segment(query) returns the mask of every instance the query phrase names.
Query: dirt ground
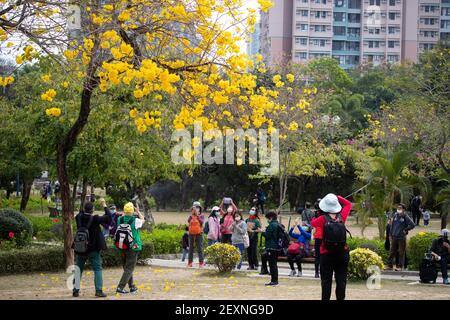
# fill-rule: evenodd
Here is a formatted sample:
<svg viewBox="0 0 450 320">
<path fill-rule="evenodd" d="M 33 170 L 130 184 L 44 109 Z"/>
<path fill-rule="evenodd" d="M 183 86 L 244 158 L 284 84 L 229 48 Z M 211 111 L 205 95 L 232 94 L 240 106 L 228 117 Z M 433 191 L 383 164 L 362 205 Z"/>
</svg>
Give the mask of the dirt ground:
<svg viewBox="0 0 450 320">
<path fill-rule="evenodd" d="M 156 223 L 181 224 L 185 224 L 190 213 L 168 212 L 153 212 L 154 220 L 155 218 Z M 423 226 L 423 220 L 421 220 L 421 225 L 410 231 L 409 236 L 412 236 L 422 231 L 427 232 L 434 232 L 439 233 L 440 229 L 440 219 L 434 219 L 430 221 L 430 225 L 426 227 Z M 377 218 L 372 218 L 373 223 L 365 229 L 364 233 L 364 237 L 371 239 L 378 237 Z M 356 224 L 356 221 L 354 217 L 350 217 L 347 223 L 349 231 L 351 232 L 353 237 L 362 237 L 361 230 L 360 226 Z M 300 215 L 282 215 L 282 222 L 287 224 L 289 220 L 289 217 L 291 217 L 291 226 L 294 221 Z"/>
<path fill-rule="evenodd" d="M 104 290 L 108 295 L 108 299 L 148 299 L 155 300 L 226 299 L 266 299 L 315 300 L 320 299 L 320 281 L 313 279 L 290 278 L 284 277 L 280 278 L 280 285 L 276 287 L 265 287 L 264 283 L 268 282 L 268 278 L 259 276 L 254 273 L 238 273 L 220 277 L 215 271 L 194 269 L 189 270 L 185 269 L 155 268 L 146 266 L 138 266 L 135 273 L 135 282 L 139 289 L 138 294 L 119 296 L 115 294 L 115 289 L 122 272 L 119 268 L 104 269 Z M 72 299 L 71 292 L 65 285 L 69 274 L 61 273 L 42 273 L 40 274 L 14 275 L 0 277 L 0 299 L 8 300 L 13 299 Z M 450 300 L 450 287 L 442 285 L 425 285 L 403 281 L 391 281 L 383 280 L 379 290 L 368 290 L 364 282 L 349 282 L 347 289 L 347 300 L 404 300 L 429 299 Z M 94 299 L 93 275 L 90 270 L 83 275 L 80 299 Z"/>
</svg>

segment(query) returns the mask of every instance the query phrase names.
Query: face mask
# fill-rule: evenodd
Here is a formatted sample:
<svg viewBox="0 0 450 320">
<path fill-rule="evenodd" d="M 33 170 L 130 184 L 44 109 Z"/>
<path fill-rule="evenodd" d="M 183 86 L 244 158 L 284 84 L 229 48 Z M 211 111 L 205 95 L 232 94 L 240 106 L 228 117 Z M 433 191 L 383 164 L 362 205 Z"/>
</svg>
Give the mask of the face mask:
<svg viewBox="0 0 450 320">
<path fill-rule="evenodd" d="M 235 221 L 240 221 L 241 219 L 238 215 L 235 219 Z"/>
<path fill-rule="evenodd" d="M 232 207 L 231 209 L 230 207 L 227 211 L 227 213 L 231 214 L 233 211 Z"/>
<path fill-rule="evenodd" d="M 251 215 L 255 215 L 255 211 L 254 210 L 250 210 L 249 213 Z"/>
<path fill-rule="evenodd" d="M 404 213 L 403 212 L 403 210 L 398 210 L 397 208 L 397 213 L 400 214 Z"/>
</svg>

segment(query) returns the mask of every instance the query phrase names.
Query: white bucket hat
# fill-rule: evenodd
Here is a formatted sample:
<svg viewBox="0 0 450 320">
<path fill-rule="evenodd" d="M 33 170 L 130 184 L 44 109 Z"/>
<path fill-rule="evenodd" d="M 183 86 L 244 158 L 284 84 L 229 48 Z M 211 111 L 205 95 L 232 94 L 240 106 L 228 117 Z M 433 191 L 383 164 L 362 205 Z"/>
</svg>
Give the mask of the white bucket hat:
<svg viewBox="0 0 450 320">
<path fill-rule="evenodd" d="M 342 210 L 342 206 L 340 204 L 336 195 L 331 193 L 325 196 L 319 203 L 319 207 L 323 212 L 328 213 L 338 213 Z"/>
</svg>

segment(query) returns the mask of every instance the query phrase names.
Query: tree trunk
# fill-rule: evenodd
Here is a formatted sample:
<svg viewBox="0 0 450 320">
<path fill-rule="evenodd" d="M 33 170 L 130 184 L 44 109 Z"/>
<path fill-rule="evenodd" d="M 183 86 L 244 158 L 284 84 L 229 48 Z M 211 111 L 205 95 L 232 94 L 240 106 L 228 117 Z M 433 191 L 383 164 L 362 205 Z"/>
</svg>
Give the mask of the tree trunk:
<svg viewBox="0 0 450 320">
<path fill-rule="evenodd" d="M 153 215 L 152 215 L 148 200 L 147 199 L 145 190 L 143 186 L 139 186 L 137 189 L 138 198 L 143 210 L 144 210 L 144 216 L 146 221 L 143 227 L 143 229 L 145 229 L 151 232 L 152 230 L 151 225 L 153 225 L 155 221 L 154 220 Z"/>
<path fill-rule="evenodd" d="M 76 180 L 73 186 L 71 201 L 71 211 L 74 212 L 75 210 L 75 205 L 77 193 L 77 185 L 78 181 Z"/>
<path fill-rule="evenodd" d="M 84 86 L 81 96 L 80 111 L 77 119 L 68 132 L 63 137 L 58 144 L 56 164 L 57 170 L 58 180 L 60 184 L 62 208 L 62 214 L 64 241 L 64 253 L 66 269 L 74 264 L 74 253 L 72 247 L 73 240 L 72 227 L 71 223 L 73 218 L 72 203 L 71 203 L 69 179 L 66 165 L 68 155 L 74 146 L 79 135 L 87 123 L 90 112 L 90 106 L 92 91 L 97 81 L 92 77 L 87 80 Z M 91 69 L 88 73 L 92 75 L 96 73 Z"/>
<path fill-rule="evenodd" d="M 22 196 L 20 206 L 20 211 L 23 212 L 26 210 L 27 204 L 29 200 L 31 190 L 33 183 L 33 179 L 24 179 L 23 183 Z"/>
<path fill-rule="evenodd" d="M 80 196 L 80 209 L 78 210 L 82 211 L 84 209 L 85 199 L 86 201 L 87 189 L 87 184 L 88 186 L 87 180 L 88 179 L 84 178 L 82 184 L 82 192 Z"/>
</svg>

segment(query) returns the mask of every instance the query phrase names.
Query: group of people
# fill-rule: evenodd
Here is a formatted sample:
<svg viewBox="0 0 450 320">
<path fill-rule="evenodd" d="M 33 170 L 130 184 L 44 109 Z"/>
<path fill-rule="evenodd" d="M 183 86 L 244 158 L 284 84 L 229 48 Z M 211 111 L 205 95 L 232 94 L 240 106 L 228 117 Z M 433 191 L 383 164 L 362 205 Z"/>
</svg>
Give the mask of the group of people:
<svg viewBox="0 0 450 320">
<path fill-rule="evenodd" d="M 198 201 L 193 203 L 191 214 L 188 219 L 188 225 L 181 241 L 183 249 L 183 262 L 188 254 L 188 267 L 192 267 L 194 251 L 196 246 L 199 259 L 199 267 L 204 267 L 203 244 L 203 233 L 207 234 L 207 244 L 211 245 L 217 242 L 229 243 L 238 248 L 241 254 L 241 261 L 237 264 L 237 269 L 242 268 L 242 256 L 247 249 L 248 270 L 257 270 L 259 266 L 257 257 L 259 234 L 264 238 L 264 250 L 261 255 L 261 274 L 270 274 L 272 280 L 266 285 L 271 286 L 278 285 L 278 271 L 277 262 L 280 255 L 286 256 L 291 269 L 290 276 L 302 276 L 301 260 L 309 254 L 311 250 L 310 245 L 313 229 L 315 242 L 315 277 L 321 278 L 323 300 L 330 300 L 331 294 L 333 273 L 336 279 L 336 295 L 339 300 L 345 299 L 345 291 L 349 258 L 348 248 L 346 244 L 346 234 L 345 223 L 352 206 L 351 202 L 340 196 L 329 194 L 325 197 L 318 200 L 314 208 L 308 202 L 302 213 L 302 219 L 297 219 L 292 227 L 285 231 L 285 227 L 278 222 L 278 214 L 271 210 L 264 215 L 267 220 L 267 227 L 263 230 L 258 207 L 252 207 L 249 212 L 249 217 L 244 221 L 242 214 L 231 198 L 224 198 L 220 205 L 212 208 L 209 216 L 206 220 L 201 205 Z"/>
<path fill-rule="evenodd" d="M 140 236 L 140 231 L 145 221 L 144 216 L 140 213 L 139 208 L 134 206 L 131 202 L 125 204 L 123 214 L 119 214 L 116 210 L 115 206 L 108 207 L 105 200 L 102 197 L 100 204 L 104 211 L 104 215 L 94 215 L 94 203 L 91 201 L 84 203 L 84 209 L 75 217 L 77 228 L 73 246 L 75 253 L 75 267 L 72 296 L 79 297 L 81 277 L 86 263 L 89 260 L 94 273 L 95 297 L 106 297 L 103 288 L 102 265 L 101 251 L 106 250 L 106 237 L 112 237 L 115 245 L 122 259 L 123 273 L 118 282 L 116 293 L 121 294 L 134 293 L 138 290 L 134 283 L 133 274 L 136 265 L 139 252 L 142 250 L 142 242 Z M 125 290 L 127 284 L 130 291 Z"/>
</svg>

